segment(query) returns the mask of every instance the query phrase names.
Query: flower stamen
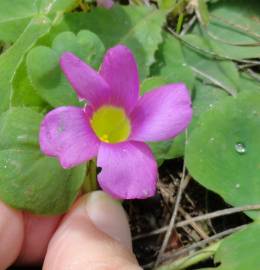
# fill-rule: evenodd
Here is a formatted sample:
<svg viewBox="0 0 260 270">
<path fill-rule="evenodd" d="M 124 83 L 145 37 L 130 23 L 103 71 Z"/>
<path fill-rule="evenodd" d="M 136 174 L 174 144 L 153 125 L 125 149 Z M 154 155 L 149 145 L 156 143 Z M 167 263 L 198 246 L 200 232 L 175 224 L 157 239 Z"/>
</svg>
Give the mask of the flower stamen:
<svg viewBox="0 0 260 270">
<path fill-rule="evenodd" d="M 107 143 L 116 143 L 124 141 L 129 137 L 131 131 L 131 127 L 130 122 L 125 112 L 122 108 L 109 105 L 105 105 L 100 108 L 96 111 L 94 113 L 90 121 L 92 129 L 100 140 Z"/>
</svg>

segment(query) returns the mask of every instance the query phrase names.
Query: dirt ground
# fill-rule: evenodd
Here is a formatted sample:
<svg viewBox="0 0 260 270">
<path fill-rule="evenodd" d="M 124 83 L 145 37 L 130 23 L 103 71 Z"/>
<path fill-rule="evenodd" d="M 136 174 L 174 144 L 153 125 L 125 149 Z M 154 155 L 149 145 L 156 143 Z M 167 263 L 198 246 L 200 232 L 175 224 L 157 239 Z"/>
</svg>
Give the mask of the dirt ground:
<svg viewBox="0 0 260 270">
<path fill-rule="evenodd" d="M 174 209 L 176 205 L 176 199 L 182 175 L 182 160 L 171 160 L 164 163 L 160 170 L 160 178 L 158 184 L 158 191 L 156 196 L 146 200 L 125 202 L 124 204 L 129 214 L 133 238 L 134 251 L 141 265 L 146 269 L 153 269 L 156 260 L 165 235 L 165 229 L 162 233 L 162 228 L 168 227 Z M 164 253 L 160 257 L 160 262 L 168 261 L 170 262 L 188 254 L 187 247 L 227 230 L 250 222 L 250 219 L 245 215 L 240 213 L 220 217 L 202 222 L 198 222 L 177 228 L 173 227 L 170 238 Z M 175 224 L 190 218 L 230 207 L 216 194 L 207 190 L 190 178 L 182 194 L 176 218 Z M 214 266 L 213 260 L 206 260 L 208 261 L 189 269 L 194 269 L 205 266 L 205 267 Z M 173 255 L 181 252 L 180 256 Z M 191 252 L 198 250 L 194 248 Z M 213 244 L 213 241 L 208 242 Z"/>
</svg>

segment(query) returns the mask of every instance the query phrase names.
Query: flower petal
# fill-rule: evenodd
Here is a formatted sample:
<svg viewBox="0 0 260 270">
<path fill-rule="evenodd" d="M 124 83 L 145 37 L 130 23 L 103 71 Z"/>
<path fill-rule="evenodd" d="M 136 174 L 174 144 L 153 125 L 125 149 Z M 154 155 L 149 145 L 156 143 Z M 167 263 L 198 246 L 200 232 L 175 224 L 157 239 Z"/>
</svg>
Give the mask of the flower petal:
<svg viewBox="0 0 260 270">
<path fill-rule="evenodd" d="M 123 199 L 146 198 L 154 195 L 156 190 L 157 170 L 157 166 L 151 151 L 147 145 L 141 142 L 122 142 L 124 143 L 112 144 L 101 143 L 98 155 L 97 164 L 101 169 L 98 179 L 99 183 L 103 190 L 109 193 L 114 197 Z"/>
<path fill-rule="evenodd" d="M 188 125 L 192 117 L 191 98 L 189 92 L 184 84 L 179 83 L 177 84 L 171 84 L 160 87 L 145 94 L 138 102 L 136 107 L 130 116 L 132 123 L 132 133 L 129 139 L 140 141 L 157 141 L 170 139 L 184 130 Z"/>
<path fill-rule="evenodd" d="M 100 70 L 100 74 L 106 81 L 109 85 L 111 89 L 112 94 L 111 99 L 112 104 L 122 107 L 124 107 L 127 112 L 131 111 L 135 105 L 139 96 L 139 84 L 138 71 L 134 56 L 130 50 L 126 47 L 122 45 L 118 45 L 108 50 L 107 54 L 105 55 L 103 63 Z"/>
<path fill-rule="evenodd" d="M 46 115 L 40 127 L 40 146 L 43 153 L 50 156 L 55 156 L 59 158 L 62 167 L 66 168 L 70 168 L 91 159 L 97 155 L 98 149 L 100 143 L 90 127 L 89 122 L 89 117 L 82 109 L 75 107 L 60 107 L 53 110 Z"/>
<path fill-rule="evenodd" d="M 112 7 L 114 3 L 114 1 L 112 0 L 97 0 L 97 6 L 107 8 L 105 9 L 109 9 L 112 8 Z"/>
<path fill-rule="evenodd" d="M 110 92 L 109 86 L 105 80 L 91 67 L 84 62 L 73 54 L 69 52 L 65 52 L 61 57 L 60 62 L 61 67 L 65 75 L 74 89 L 78 93 L 79 98 L 87 100 L 92 105 L 96 108 L 100 106 L 109 100 Z"/>
</svg>

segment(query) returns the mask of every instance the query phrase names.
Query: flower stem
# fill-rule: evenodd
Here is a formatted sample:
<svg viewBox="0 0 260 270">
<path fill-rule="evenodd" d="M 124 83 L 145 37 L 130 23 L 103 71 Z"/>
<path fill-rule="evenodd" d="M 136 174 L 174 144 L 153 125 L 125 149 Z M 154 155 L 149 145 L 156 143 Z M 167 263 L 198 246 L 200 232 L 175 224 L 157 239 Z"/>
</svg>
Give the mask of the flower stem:
<svg viewBox="0 0 260 270">
<path fill-rule="evenodd" d="M 97 180 L 96 163 L 96 159 L 92 159 L 87 163 L 86 176 L 83 185 L 83 192 L 86 193 L 97 190 L 98 188 Z"/>
</svg>

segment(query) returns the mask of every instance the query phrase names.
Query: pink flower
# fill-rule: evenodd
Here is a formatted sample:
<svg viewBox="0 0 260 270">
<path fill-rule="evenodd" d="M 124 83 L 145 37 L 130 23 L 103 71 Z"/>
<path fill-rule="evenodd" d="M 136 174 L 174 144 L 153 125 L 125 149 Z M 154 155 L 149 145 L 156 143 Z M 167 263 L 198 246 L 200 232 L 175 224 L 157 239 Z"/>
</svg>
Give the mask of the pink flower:
<svg viewBox="0 0 260 270">
<path fill-rule="evenodd" d="M 40 129 L 40 146 L 43 153 L 58 158 L 62 167 L 70 168 L 97 157 L 97 166 L 103 168 L 98 175 L 98 182 L 102 189 L 115 197 L 124 199 L 145 198 L 152 196 L 156 192 L 157 169 L 156 162 L 149 147 L 143 142 L 160 141 L 172 138 L 184 130 L 190 122 L 192 116 L 191 101 L 189 93 L 186 87 L 183 83 L 165 85 L 149 92 L 143 96 L 139 96 L 139 82 L 137 66 L 133 55 L 129 49 L 121 44 L 108 50 L 99 72 L 97 72 L 70 52 L 65 52 L 61 57 L 60 61 L 61 67 L 70 83 L 80 98 L 86 100 L 87 104 L 84 109 L 70 106 L 60 107 L 51 111 L 45 116 Z"/>
</svg>

